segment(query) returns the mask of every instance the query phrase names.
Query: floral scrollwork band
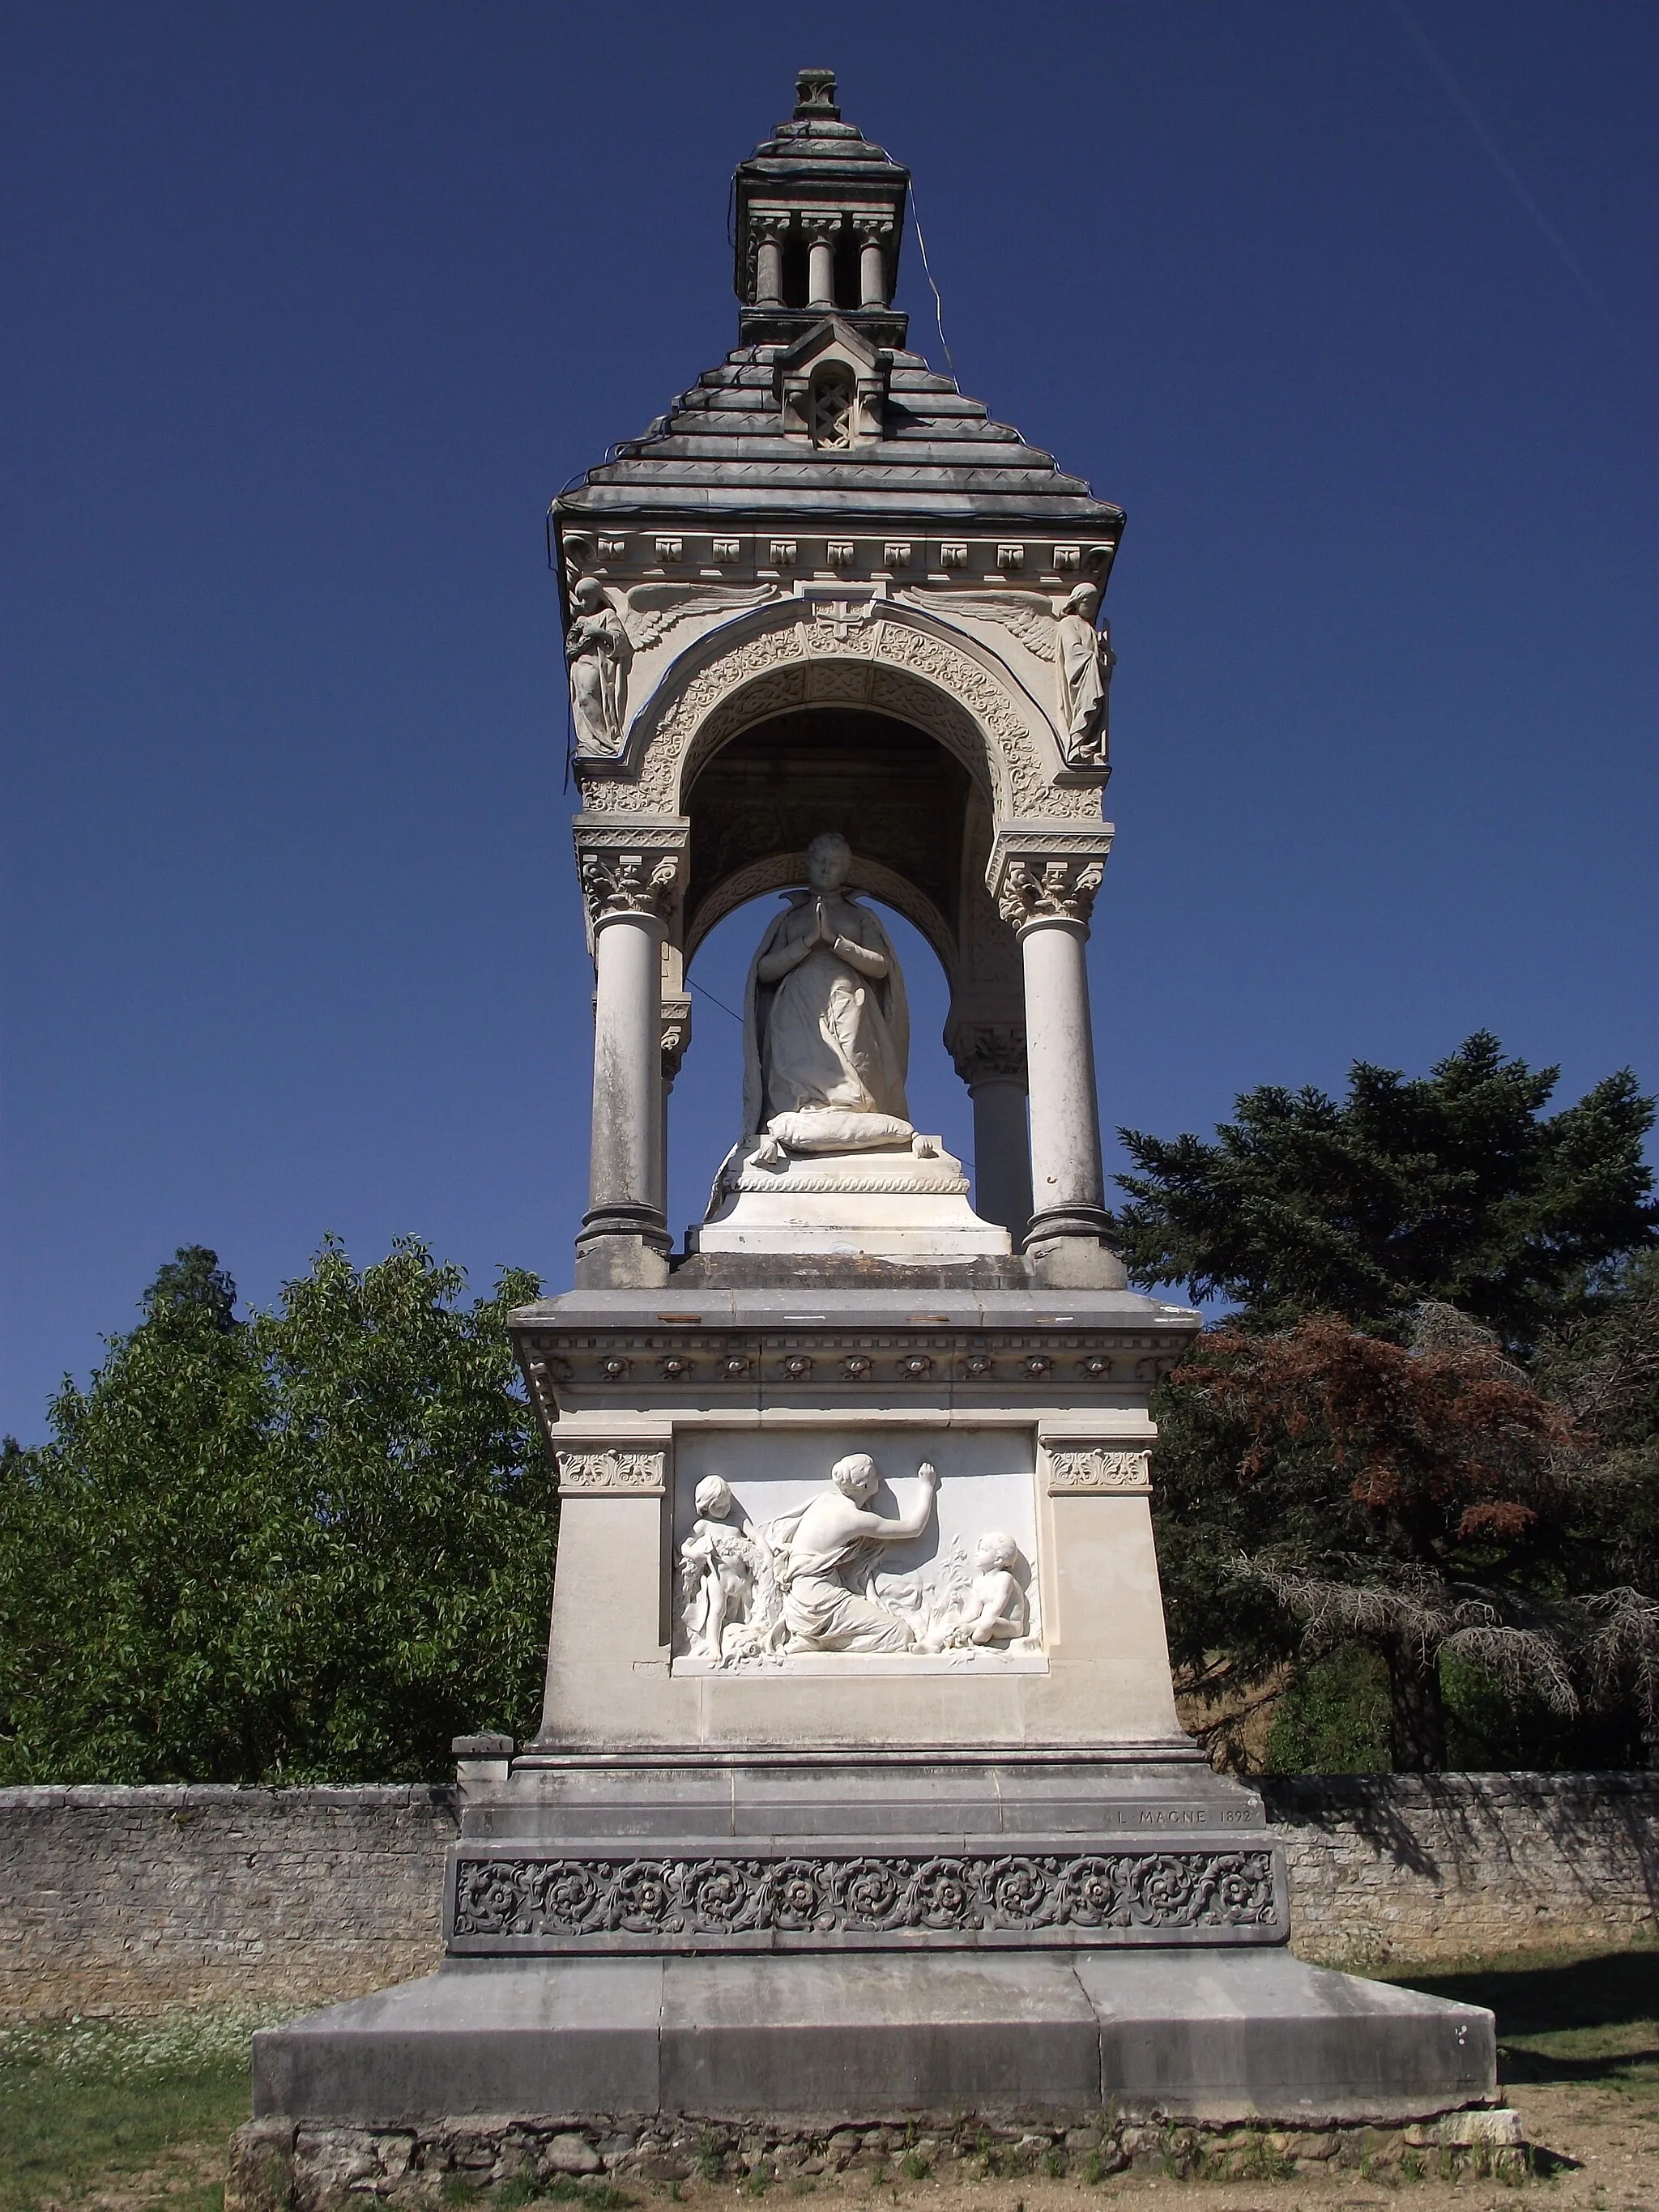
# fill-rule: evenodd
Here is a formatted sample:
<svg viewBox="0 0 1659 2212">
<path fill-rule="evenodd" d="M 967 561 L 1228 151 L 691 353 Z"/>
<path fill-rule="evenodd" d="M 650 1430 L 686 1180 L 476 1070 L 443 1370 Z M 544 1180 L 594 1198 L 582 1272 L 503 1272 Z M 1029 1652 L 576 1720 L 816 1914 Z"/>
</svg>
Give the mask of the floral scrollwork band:
<svg viewBox="0 0 1659 2212">
<path fill-rule="evenodd" d="M 1097 1445 L 1085 1445 L 1073 1449 L 1049 1446 L 1048 1455 L 1049 1493 L 1117 1493 L 1150 1489 L 1152 1454 L 1149 1449 L 1127 1449 Z"/>
<path fill-rule="evenodd" d="M 602 1948 L 606 1938 L 654 1938 L 662 1948 L 717 1948 L 720 1940 L 767 1937 L 811 1948 L 815 1942 L 955 1936 L 968 1942 L 1000 1936 L 1087 1945 L 1169 1938 L 1187 1931 L 1280 1940 L 1285 1926 L 1270 1850 L 1189 1850 L 1055 1854 L 805 1856 L 782 1858 L 610 1856 L 458 1858 L 454 1875 L 453 1937 L 507 1949 Z"/>
<path fill-rule="evenodd" d="M 557 1454 L 560 1496 L 601 1493 L 662 1494 L 665 1487 L 665 1455 L 662 1450 L 626 1450 L 612 1449 L 584 1450 L 560 1449 Z"/>
</svg>

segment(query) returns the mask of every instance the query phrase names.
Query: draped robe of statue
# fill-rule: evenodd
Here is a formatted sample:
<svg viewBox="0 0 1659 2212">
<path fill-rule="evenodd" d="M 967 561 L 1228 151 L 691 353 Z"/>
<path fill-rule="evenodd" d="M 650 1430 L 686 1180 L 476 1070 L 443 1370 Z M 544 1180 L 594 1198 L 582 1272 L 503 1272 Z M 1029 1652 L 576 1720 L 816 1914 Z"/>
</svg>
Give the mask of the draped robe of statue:
<svg viewBox="0 0 1659 2212">
<path fill-rule="evenodd" d="M 907 1141 L 910 1133 L 905 1092 L 908 1047 L 908 1016 L 902 977 L 891 943 L 878 917 L 842 890 L 823 896 L 836 932 L 882 962 L 882 974 L 866 974 L 822 943 L 774 984 L 762 979 L 762 964 L 773 954 L 811 932 L 819 895 L 799 891 L 769 925 L 750 966 L 745 997 L 744 1135 L 763 1133 L 775 1117 L 835 1113 L 836 1149 Z M 860 1116 L 872 1116 L 867 1134 L 858 1134 Z"/>
</svg>

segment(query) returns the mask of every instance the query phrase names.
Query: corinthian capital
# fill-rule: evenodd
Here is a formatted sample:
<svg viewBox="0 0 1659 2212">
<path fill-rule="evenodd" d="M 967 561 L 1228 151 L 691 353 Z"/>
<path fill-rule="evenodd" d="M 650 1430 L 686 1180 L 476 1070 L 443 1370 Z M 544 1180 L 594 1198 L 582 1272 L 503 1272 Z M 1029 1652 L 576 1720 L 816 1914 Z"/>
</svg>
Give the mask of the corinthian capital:
<svg viewBox="0 0 1659 2212">
<path fill-rule="evenodd" d="M 621 821 L 578 815 L 574 827 L 579 876 L 584 895 L 589 936 L 607 921 L 629 916 L 671 921 L 683 888 L 690 827 L 683 817 Z"/>
<path fill-rule="evenodd" d="M 998 902 L 1002 919 L 1017 928 L 1045 921 L 1059 921 L 1086 926 L 1104 872 L 1102 861 L 1058 857 L 1037 861 L 1011 860 L 1000 885 Z"/>
<path fill-rule="evenodd" d="M 1018 932 L 1048 922 L 1086 927 L 1115 834 L 1109 823 L 1067 823 L 1037 819 L 1006 821 L 996 830 L 986 882 L 1004 920 Z"/>
</svg>

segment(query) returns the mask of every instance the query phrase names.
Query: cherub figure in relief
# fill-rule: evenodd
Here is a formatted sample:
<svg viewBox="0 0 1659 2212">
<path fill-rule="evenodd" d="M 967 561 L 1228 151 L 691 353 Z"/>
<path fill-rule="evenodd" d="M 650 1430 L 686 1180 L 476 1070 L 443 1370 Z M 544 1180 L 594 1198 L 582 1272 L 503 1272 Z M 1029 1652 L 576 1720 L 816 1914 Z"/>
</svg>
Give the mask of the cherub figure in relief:
<svg viewBox="0 0 1659 2212">
<path fill-rule="evenodd" d="M 952 1632 L 951 1643 L 959 1645 L 995 1646 L 1012 1642 L 1027 1633 L 1028 1609 L 1025 1596 L 1014 1571 L 1020 1560 L 1019 1549 L 1012 1538 L 1000 1531 L 988 1531 L 980 1537 L 975 1554 L 975 1572 L 970 1592 L 971 1612 Z"/>
</svg>

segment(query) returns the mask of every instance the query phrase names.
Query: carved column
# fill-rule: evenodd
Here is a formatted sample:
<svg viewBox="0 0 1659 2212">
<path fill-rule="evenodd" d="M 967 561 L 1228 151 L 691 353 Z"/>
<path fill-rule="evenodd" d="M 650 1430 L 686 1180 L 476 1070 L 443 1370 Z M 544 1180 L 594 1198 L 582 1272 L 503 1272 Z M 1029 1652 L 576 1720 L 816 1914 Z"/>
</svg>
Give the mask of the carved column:
<svg viewBox="0 0 1659 2212">
<path fill-rule="evenodd" d="M 966 1023 L 953 1028 L 947 1041 L 957 1070 L 969 1091 L 974 1110 L 975 1148 L 974 1208 L 981 1217 L 1009 1229 L 1017 1244 L 1023 1239 L 1032 1210 L 1031 1164 L 1027 1123 L 1027 1050 L 1022 1024 Z"/>
<path fill-rule="evenodd" d="M 682 819 L 621 823 L 580 817 L 574 825 L 577 855 L 596 967 L 595 1022 L 589 1206 L 577 1240 L 576 1281 L 590 1286 L 662 1284 L 667 1279 L 661 1007 L 662 943 L 683 884 L 689 825 Z"/>
<path fill-rule="evenodd" d="M 833 310 L 836 305 L 834 264 L 836 240 L 841 228 L 841 216 L 836 215 L 805 216 L 802 226 L 809 242 L 809 307 Z"/>
<path fill-rule="evenodd" d="M 765 307 L 780 307 L 783 304 L 782 262 L 783 240 L 789 226 L 788 216 L 763 216 L 751 217 L 751 227 L 757 241 L 757 261 L 756 305 Z"/>
<path fill-rule="evenodd" d="M 1024 1240 L 1027 1259 L 1038 1279 L 1054 1285 L 1122 1287 L 1127 1278 L 1109 1243 L 1109 1221 L 1103 1206 L 1103 1179 L 1085 950 L 1093 898 L 1101 882 L 1110 836 L 1103 827 L 1094 833 L 1051 832 L 1028 840 L 1000 834 L 993 865 L 1000 910 L 1019 938 L 1024 973 L 1034 1213 Z"/>
<path fill-rule="evenodd" d="M 860 302 L 864 308 L 884 308 L 887 305 L 887 275 L 885 242 L 893 228 L 887 219 L 878 216 L 855 216 L 852 224 L 860 243 Z"/>
</svg>

